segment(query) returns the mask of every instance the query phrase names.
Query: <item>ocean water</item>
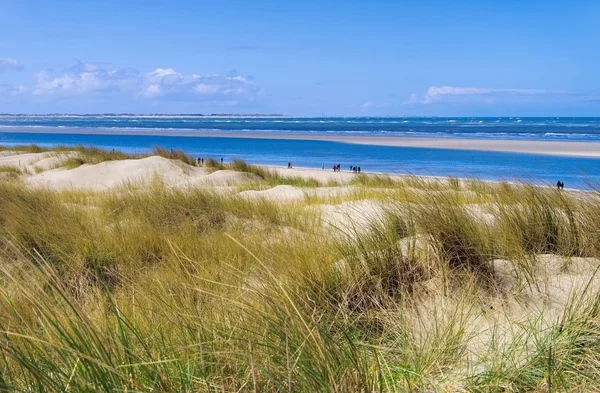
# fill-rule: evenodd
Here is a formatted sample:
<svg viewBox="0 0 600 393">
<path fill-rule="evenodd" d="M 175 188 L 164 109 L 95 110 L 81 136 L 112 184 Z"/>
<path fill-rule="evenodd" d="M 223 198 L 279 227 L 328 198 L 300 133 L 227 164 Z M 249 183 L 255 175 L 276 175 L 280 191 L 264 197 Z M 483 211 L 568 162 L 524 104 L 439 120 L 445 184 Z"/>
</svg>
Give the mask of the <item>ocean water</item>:
<svg viewBox="0 0 600 393">
<path fill-rule="evenodd" d="M 173 131 L 183 132 L 188 131 L 240 132 L 267 133 L 294 133 L 336 135 L 380 135 L 430 137 L 553 140 L 600 141 L 600 118 L 437 118 L 389 118 L 358 117 L 354 118 L 334 117 L 222 117 L 178 116 L 144 116 L 138 115 L 102 116 L 21 116 L 0 115 L 0 128 L 32 128 L 133 129 L 160 130 L 166 133 Z"/>
<path fill-rule="evenodd" d="M 562 180 L 567 188 L 578 188 L 582 189 L 597 188 L 597 183 L 600 178 L 600 159 L 561 157 L 539 155 L 472 151 L 364 145 L 324 141 L 318 141 L 213 137 L 124 135 L 61 134 L 58 128 L 56 133 L 26 133 L 0 132 L 0 145 L 38 144 L 43 146 L 66 145 L 84 145 L 135 153 L 149 152 L 153 146 L 181 149 L 195 157 L 222 157 L 227 161 L 237 158 L 245 159 L 248 163 L 286 166 L 290 161 L 297 167 L 323 168 L 330 171 L 333 164 L 340 163 L 342 170 L 349 170 L 350 165 L 360 166 L 363 172 L 379 172 L 436 176 L 474 177 L 490 180 L 531 181 L 540 184 L 555 184 L 558 179 Z"/>
</svg>

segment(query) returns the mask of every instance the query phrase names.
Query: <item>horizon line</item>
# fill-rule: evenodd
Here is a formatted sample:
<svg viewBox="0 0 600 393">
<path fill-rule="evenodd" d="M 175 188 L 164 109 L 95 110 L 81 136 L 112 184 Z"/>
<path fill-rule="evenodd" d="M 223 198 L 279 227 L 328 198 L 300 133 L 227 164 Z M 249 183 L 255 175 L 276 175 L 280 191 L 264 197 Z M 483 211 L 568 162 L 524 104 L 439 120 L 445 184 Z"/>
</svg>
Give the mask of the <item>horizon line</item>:
<svg viewBox="0 0 600 393">
<path fill-rule="evenodd" d="M 457 119 L 464 118 L 476 118 L 480 119 L 491 118 L 509 119 L 514 118 L 518 119 L 537 118 L 554 118 L 558 119 L 573 118 L 600 118 L 600 116 L 516 116 L 444 116 L 437 115 L 421 116 L 414 115 L 410 116 L 406 115 L 372 115 L 368 116 L 360 115 L 293 115 L 285 114 L 251 113 L 247 114 L 241 113 L 213 113 L 209 114 L 195 113 L 131 113 L 127 112 L 119 113 L 114 112 L 94 113 L 63 113 L 56 112 L 52 113 L 0 113 L 0 117 L 33 117 L 37 116 L 54 117 L 88 117 L 101 116 L 124 117 L 128 116 L 149 117 L 263 117 L 296 118 L 453 118 Z"/>
</svg>

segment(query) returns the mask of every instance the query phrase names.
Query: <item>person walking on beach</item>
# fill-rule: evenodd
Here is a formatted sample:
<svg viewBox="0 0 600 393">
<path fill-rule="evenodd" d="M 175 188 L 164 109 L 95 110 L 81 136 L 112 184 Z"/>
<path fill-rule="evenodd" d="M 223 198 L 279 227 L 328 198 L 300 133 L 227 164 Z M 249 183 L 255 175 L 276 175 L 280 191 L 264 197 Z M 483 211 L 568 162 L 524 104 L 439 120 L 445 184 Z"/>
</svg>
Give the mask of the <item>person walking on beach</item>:
<svg viewBox="0 0 600 393">
<path fill-rule="evenodd" d="M 357 170 L 360 175 L 361 171 L 360 165 L 357 169 Z"/>
<path fill-rule="evenodd" d="M 223 161 L 224 161 L 223 157 L 220 158 L 221 165 L 223 165 Z"/>
<path fill-rule="evenodd" d="M 341 168 L 341 164 L 338 163 L 337 166 L 337 171 L 340 172 Z"/>
<path fill-rule="evenodd" d="M 201 159 L 202 166 L 204 166 L 204 158 Z"/>
<path fill-rule="evenodd" d="M 337 167 L 334 163 L 333 167 L 333 171 L 336 172 Z"/>
<path fill-rule="evenodd" d="M 201 163 L 201 159 L 199 156 L 197 159 L 197 164 L 199 167 Z"/>
<path fill-rule="evenodd" d="M 324 163 L 322 163 L 322 170 L 324 170 Z"/>
</svg>

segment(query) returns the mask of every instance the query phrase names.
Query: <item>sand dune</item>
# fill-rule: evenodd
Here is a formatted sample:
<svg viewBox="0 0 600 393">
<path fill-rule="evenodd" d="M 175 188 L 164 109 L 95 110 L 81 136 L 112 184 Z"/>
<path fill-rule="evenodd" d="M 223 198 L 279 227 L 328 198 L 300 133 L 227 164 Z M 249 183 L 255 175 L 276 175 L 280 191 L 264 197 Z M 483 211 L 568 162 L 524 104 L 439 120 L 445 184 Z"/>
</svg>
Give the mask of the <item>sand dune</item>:
<svg viewBox="0 0 600 393">
<path fill-rule="evenodd" d="M 52 156 L 52 153 L 28 153 L 24 154 L 3 154 L 0 158 L 0 166 L 10 166 L 24 168 L 43 159 L 46 159 Z"/>
<path fill-rule="evenodd" d="M 218 171 L 213 173 L 207 168 L 195 167 L 161 157 L 154 156 L 142 159 L 111 161 L 104 162 L 94 165 L 83 165 L 74 169 L 56 169 L 43 172 L 24 178 L 25 182 L 33 186 L 46 187 L 59 190 L 68 189 L 104 190 L 130 183 L 141 184 L 154 180 L 158 180 L 169 186 L 192 186 L 210 183 L 214 186 L 224 186 L 241 181 L 248 178 L 247 174 L 231 171 Z"/>
<path fill-rule="evenodd" d="M 54 152 L 32 153 L 21 153 L 8 151 L 0 153 L 0 166 L 9 166 L 18 168 L 27 172 L 32 172 L 43 171 L 51 169 L 65 160 L 69 158 L 78 156 L 78 152 Z"/>
</svg>

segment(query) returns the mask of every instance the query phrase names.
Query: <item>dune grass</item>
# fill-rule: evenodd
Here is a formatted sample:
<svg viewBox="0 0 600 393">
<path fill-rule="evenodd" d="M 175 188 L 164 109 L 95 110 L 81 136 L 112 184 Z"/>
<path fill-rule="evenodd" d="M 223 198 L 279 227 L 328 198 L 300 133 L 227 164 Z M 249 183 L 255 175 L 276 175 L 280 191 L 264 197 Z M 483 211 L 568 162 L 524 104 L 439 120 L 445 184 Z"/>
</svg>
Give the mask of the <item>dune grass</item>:
<svg viewBox="0 0 600 393">
<path fill-rule="evenodd" d="M 26 173 L 26 169 L 13 166 L 4 165 L 0 165 L 0 173 L 5 175 L 4 178 L 18 178 L 20 174 Z"/>
<path fill-rule="evenodd" d="M 386 206 L 384 214 L 338 237 L 335 229 L 320 222 L 314 208 L 319 200 L 290 205 L 212 193 L 209 189 L 171 189 L 157 183 L 143 189 L 129 188 L 103 192 L 33 190 L 18 182 L 0 181 L 0 391 L 92 391 L 407 392 L 444 391 L 502 392 L 523 391 L 599 391 L 600 285 L 596 272 L 600 250 L 600 201 L 596 193 L 574 194 L 522 184 L 494 184 L 471 180 L 392 179 L 359 175 L 353 183 L 358 193 L 348 201 L 371 199 Z M 268 185 L 300 183 L 236 160 L 222 168 L 252 173 Z M 574 281 L 567 294 L 553 289 L 565 279 Z M 186 159 L 177 152 L 163 151 L 169 158 Z"/>
<path fill-rule="evenodd" d="M 107 161 L 112 161 L 128 159 L 140 159 L 153 155 L 181 161 L 192 166 L 197 165 L 196 160 L 179 149 L 168 149 L 158 146 L 154 146 L 151 154 L 130 154 L 115 150 L 110 150 L 102 149 L 92 146 L 77 145 L 75 146 L 61 146 L 43 147 L 34 144 L 30 145 L 18 145 L 9 147 L 0 145 L 0 151 L 9 151 L 23 153 L 49 153 L 56 154 L 73 153 L 53 166 L 56 168 L 63 168 L 72 169 L 85 164 L 96 164 Z"/>
</svg>

